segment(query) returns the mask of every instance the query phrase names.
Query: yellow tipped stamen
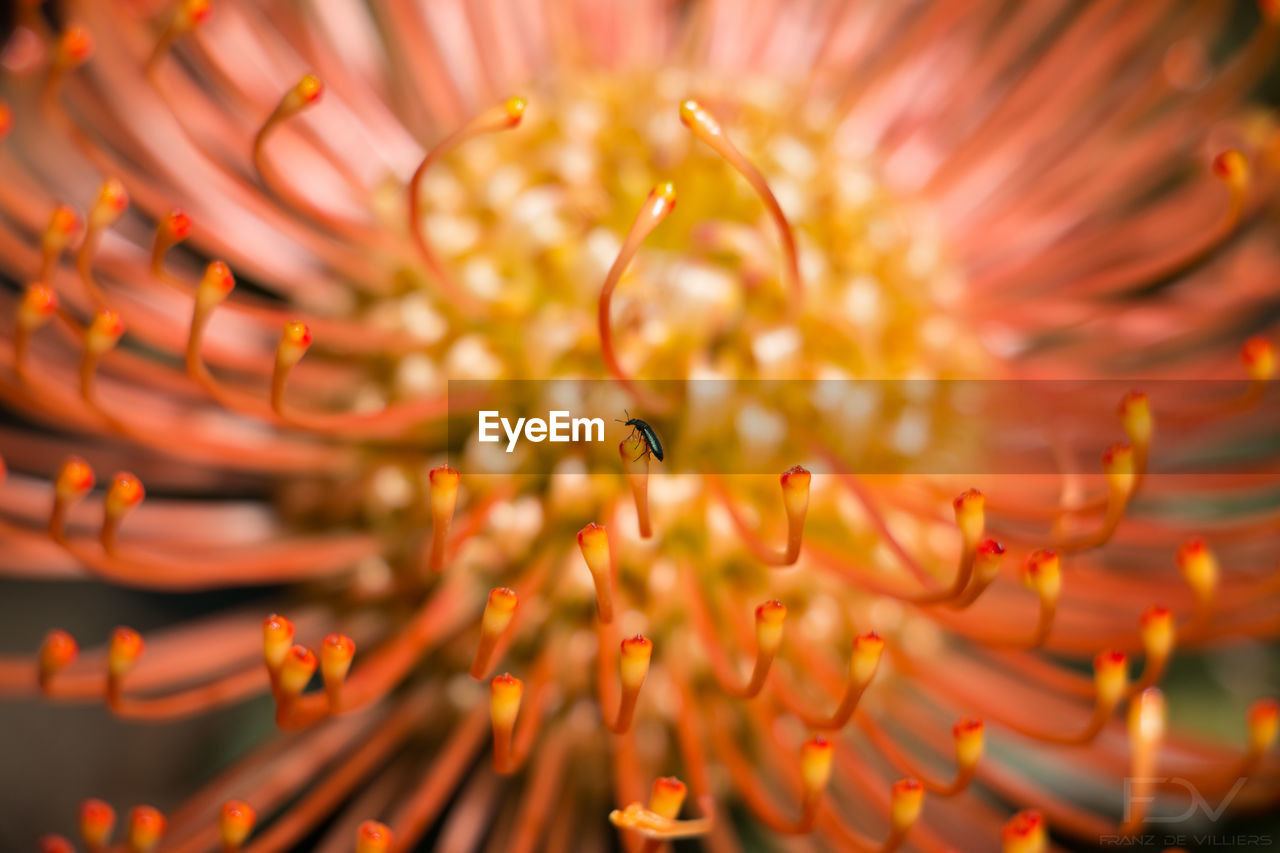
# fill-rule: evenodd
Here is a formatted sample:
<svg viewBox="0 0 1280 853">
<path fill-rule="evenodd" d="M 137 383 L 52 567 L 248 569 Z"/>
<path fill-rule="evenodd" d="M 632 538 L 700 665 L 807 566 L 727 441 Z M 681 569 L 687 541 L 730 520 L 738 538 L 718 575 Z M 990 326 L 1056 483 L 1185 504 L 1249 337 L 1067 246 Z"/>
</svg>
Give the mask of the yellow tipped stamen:
<svg viewBox="0 0 1280 853">
<path fill-rule="evenodd" d="M 918 819 L 923 805 L 924 787 L 919 781 L 913 778 L 904 778 L 893 783 L 891 790 L 891 832 L 896 839 L 902 837 Z"/>
<path fill-rule="evenodd" d="M 189 330 L 186 354 L 186 367 L 189 374 L 200 381 L 209 382 L 208 373 L 201 360 L 201 353 L 203 334 L 214 309 L 226 299 L 235 287 L 235 280 L 227 264 L 221 261 L 213 261 L 207 265 L 197 290 Z"/>
<path fill-rule="evenodd" d="M 235 286 L 235 279 L 227 264 L 222 261 L 212 261 L 206 268 L 197 290 L 196 303 L 196 311 L 201 312 L 207 312 L 223 302 L 230 294 Z"/>
<path fill-rule="evenodd" d="M 1146 805 L 1151 799 L 1150 793 L 1156 768 L 1158 748 L 1163 738 L 1166 724 L 1166 713 L 1163 693 L 1158 688 L 1150 687 L 1145 689 L 1130 702 L 1128 724 L 1132 755 L 1127 819 L 1122 828 L 1125 832 L 1135 830 L 1143 824 Z"/>
<path fill-rule="evenodd" d="M 80 500 L 93 488 L 95 480 L 94 473 L 86 461 L 76 456 L 70 456 L 63 462 L 55 482 L 55 495 L 50 518 L 49 532 L 57 540 L 62 541 L 66 511 Z"/>
<path fill-rule="evenodd" d="M 1251 704 L 1248 711 L 1249 749 L 1252 754 L 1260 756 L 1269 751 L 1277 739 L 1277 734 L 1280 729 L 1280 702 L 1272 698 L 1258 699 Z"/>
<path fill-rule="evenodd" d="M 96 313 L 85 335 L 80 375 L 81 393 L 85 400 L 92 401 L 93 380 L 96 373 L 97 366 L 104 355 L 115 347 L 124 332 L 124 324 L 120 315 L 109 309 L 102 309 Z"/>
<path fill-rule="evenodd" d="M 967 607 L 977 600 L 999 574 L 1006 550 L 1003 544 L 993 539 L 986 539 L 979 544 L 974 553 L 973 562 L 973 577 L 967 589 L 950 604 L 959 610 Z"/>
<path fill-rule="evenodd" d="M 788 539 L 783 564 L 788 565 L 794 564 L 799 557 L 801 548 L 803 532 L 808 507 L 811 478 L 810 471 L 798 465 L 789 469 L 780 476 L 780 481 L 788 523 Z"/>
<path fill-rule="evenodd" d="M 1269 340 L 1259 337 L 1254 337 L 1247 340 L 1241 350 L 1241 359 L 1254 383 L 1260 385 L 1268 382 L 1275 376 L 1277 360 L 1274 347 Z"/>
<path fill-rule="evenodd" d="M 108 489 L 104 503 L 104 519 L 100 537 L 101 544 L 107 553 L 113 554 L 115 550 L 116 533 L 125 516 L 143 501 L 145 494 L 145 489 L 139 480 L 129 472 L 119 472 L 114 476 Z"/>
<path fill-rule="evenodd" d="M 603 284 L 597 306 L 597 324 L 601 348 L 601 354 L 610 373 L 636 400 L 650 410 L 661 411 L 667 408 L 666 404 L 641 390 L 622 367 L 614 350 L 610 319 L 611 298 L 614 290 L 644 240 L 666 217 L 676 205 L 675 187 L 670 183 L 664 183 L 651 189 L 631 225 Z"/>
<path fill-rule="evenodd" d="M 1151 606 L 1140 616 L 1140 634 L 1146 658 L 1141 686 L 1149 686 L 1158 680 L 1173 648 L 1176 637 L 1176 629 L 1171 610 L 1162 606 Z"/>
<path fill-rule="evenodd" d="M 1220 573 L 1217 559 L 1204 540 L 1196 537 L 1182 543 L 1177 550 L 1175 560 L 1180 571 L 1195 595 L 1199 616 L 1203 617 L 1205 609 L 1212 603 L 1217 587 Z"/>
<path fill-rule="evenodd" d="M 1123 652 L 1116 650 L 1108 650 L 1097 655 L 1094 659 L 1095 702 L 1099 715 L 1109 715 L 1126 692 L 1128 685 L 1127 657 Z"/>
<path fill-rule="evenodd" d="M 1002 853 L 1045 853 L 1048 847 L 1048 837 L 1044 819 L 1038 812 L 1030 811 L 1016 813 L 1002 828 Z"/>
<path fill-rule="evenodd" d="M 517 604 L 517 596 L 513 589 L 500 587 L 490 591 L 482 618 L 480 639 L 470 671 L 472 678 L 479 680 L 483 678 L 488 669 L 493 654 L 500 639 L 512 622 Z"/>
<path fill-rule="evenodd" d="M 984 747 L 984 725 L 982 719 L 972 718 L 961 719 L 952 729 L 956 760 L 961 771 L 970 770 L 976 766 L 982 755 Z"/>
<path fill-rule="evenodd" d="M 969 489 L 954 499 L 953 504 L 957 526 L 961 532 L 966 551 L 973 551 L 982 540 L 985 529 L 985 496 L 977 489 Z"/>
<path fill-rule="evenodd" d="M 309 73 L 301 77 L 298 82 L 285 93 L 268 123 L 277 122 L 292 116 L 319 101 L 324 91 L 323 83 L 316 75 Z"/>
<path fill-rule="evenodd" d="M 313 677 L 318 664 L 316 656 L 310 649 L 300 645 L 293 645 L 284 657 L 278 672 L 278 685 L 281 696 L 286 699 L 293 699 L 300 695 Z"/>
<path fill-rule="evenodd" d="M 385 824 L 370 820 L 361 823 L 357 832 L 356 853 L 386 853 L 391 848 L 393 837 L 391 830 Z"/>
<path fill-rule="evenodd" d="M 1154 422 L 1151 411 L 1149 399 L 1145 393 L 1134 391 L 1127 394 L 1120 403 L 1118 411 L 1123 429 L 1135 450 L 1144 450 L 1149 446 L 1154 428 Z"/>
<path fill-rule="evenodd" d="M 295 632 L 295 625 L 287 618 L 273 613 L 265 619 L 263 625 L 263 643 L 264 661 L 274 683 L 293 643 Z"/>
<path fill-rule="evenodd" d="M 807 741 L 802 745 L 800 763 L 802 783 L 802 810 L 801 826 L 805 829 L 811 828 L 816 818 L 822 795 L 827 787 L 831 773 L 833 753 L 833 746 L 825 737 L 817 736 Z"/>
<path fill-rule="evenodd" d="M 842 728 L 852 716 L 862 695 L 870 684 L 878 670 L 885 646 L 884 640 L 874 632 L 858 635 L 854 642 L 850 663 L 849 680 L 841 701 L 835 712 L 829 717 L 819 717 L 800 707 L 791 708 L 805 724 L 814 728 L 831 730 Z"/>
<path fill-rule="evenodd" d="M 82 840 L 91 853 L 99 853 L 109 846 L 116 819 L 115 811 L 109 804 L 97 799 L 87 799 L 81 805 L 79 811 L 79 827 Z"/>
<path fill-rule="evenodd" d="M 124 186 L 118 179 L 109 178 L 103 184 L 91 209 L 89 217 L 89 227 L 93 230 L 100 230 L 108 227 L 116 222 L 128 208 L 129 202 L 129 196 Z"/>
<path fill-rule="evenodd" d="M 604 526 L 593 523 L 589 523 L 577 533 L 577 540 L 583 557 L 591 574 L 595 587 L 599 617 L 602 623 L 610 624 L 613 620 L 611 562 L 607 530 Z"/>
<path fill-rule="evenodd" d="M 422 182 L 427 171 L 444 156 L 465 142 L 477 136 L 516 128 L 520 125 L 527 107 L 527 100 L 518 96 L 513 96 L 481 113 L 444 139 L 428 152 L 415 171 L 407 188 L 409 231 L 412 240 L 434 281 L 450 302 L 464 309 L 475 309 L 475 300 L 470 293 L 459 286 L 442 262 L 424 232 L 422 204 Z"/>
<path fill-rule="evenodd" d="M 42 238 L 42 261 L 38 278 L 46 282 L 50 279 L 53 266 L 74 237 L 80 226 L 79 217 L 70 206 L 59 203 L 52 212 Z"/>
<path fill-rule="evenodd" d="M 456 507 L 460 477 L 459 472 L 446 464 L 433 469 L 429 473 L 429 493 L 432 518 L 432 535 L 429 559 L 429 567 L 433 573 L 443 572 L 448 530 Z"/>
<path fill-rule="evenodd" d="M 763 688 L 773 661 L 782 641 L 787 610 L 786 606 L 780 601 L 775 599 L 761 604 L 756 609 L 755 613 L 757 652 L 756 660 L 751 677 L 747 685 L 739 691 L 731 691 L 745 698 L 751 698 L 759 694 Z"/>
<path fill-rule="evenodd" d="M 1036 551 L 1029 555 L 1023 569 L 1023 583 L 1038 594 L 1040 605 L 1040 614 L 1036 632 L 1031 644 L 1037 646 L 1043 643 L 1051 628 L 1061 591 L 1061 582 L 1060 559 L 1056 552 L 1046 549 Z"/>
<path fill-rule="evenodd" d="M 1234 206 L 1238 209 L 1248 188 L 1250 180 L 1250 173 L 1248 161 L 1243 154 L 1235 150 L 1227 150 L 1218 154 L 1213 158 L 1211 166 L 1214 174 L 1226 183 L 1232 194 Z"/>
<path fill-rule="evenodd" d="M 1126 507 L 1139 481 L 1140 465 L 1133 446 L 1127 443 L 1116 443 L 1107 448 L 1102 457 L 1102 465 L 1108 488 L 1108 496 L 1106 500 L 1106 514 L 1100 529 L 1094 533 L 1062 542 L 1059 546 L 1066 551 L 1077 551 L 1100 546 L 1109 540 L 1123 518 Z"/>
<path fill-rule="evenodd" d="M 781 207 L 763 175 L 733 144 L 724 133 L 718 121 L 698 101 L 690 99 L 682 102 L 679 109 L 681 121 L 702 141 L 710 147 L 746 179 L 762 200 L 779 233 L 783 247 L 785 276 L 788 287 L 788 313 L 794 318 L 798 313 L 803 296 L 797 251 L 793 231 Z"/>
<path fill-rule="evenodd" d="M 45 324 L 54 316 L 58 308 L 58 300 L 54 290 L 42 282 L 34 282 L 27 287 L 19 307 L 13 341 L 14 372 L 25 382 L 25 355 L 28 342 L 32 333 Z"/>
<path fill-rule="evenodd" d="M 107 662 L 108 666 L 107 697 L 108 704 L 114 708 L 119 702 L 122 679 L 133 669 L 145 650 L 145 643 L 137 631 L 127 627 L 118 627 L 112 632 L 108 646 Z"/>
<path fill-rule="evenodd" d="M 660 777 L 653 782 L 649 803 L 648 810 L 666 819 L 673 820 L 678 816 L 684 802 L 687 792 L 687 786 L 676 777 Z"/>
<path fill-rule="evenodd" d="M 168 250 L 186 240 L 190 235 L 193 227 L 190 217 L 180 209 L 174 209 L 167 212 L 157 225 L 151 256 L 151 272 L 158 277 L 164 277 L 164 256 Z"/>
<path fill-rule="evenodd" d="M 219 831 L 225 853 L 238 853 L 252 831 L 256 822 L 256 813 L 248 803 L 238 800 L 230 800 L 223 804 L 219 814 Z"/>
<path fill-rule="evenodd" d="M 55 79 L 65 72 L 78 67 L 91 58 L 94 51 L 94 42 L 88 30 L 79 26 L 70 26 L 61 33 L 54 49 L 51 74 Z"/>
<path fill-rule="evenodd" d="M 151 74 L 159 62 L 168 52 L 177 38 L 191 31 L 206 22 L 212 13 L 210 0 L 177 0 L 172 11 L 167 24 L 161 33 L 144 67 L 146 73 Z"/>
<path fill-rule="evenodd" d="M 490 710 L 494 741 L 494 770 L 500 774 L 512 773 L 512 735 L 515 722 L 519 712 L 523 691 L 523 682 L 507 673 L 491 679 Z"/>
<path fill-rule="evenodd" d="M 877 671 L 881 660 L 885 644 L 883 639 L 873 631 L 856 637 L 850 664 L 850 682 L 861 690 L 869 685 Z"/>
<path fill-rule="evenodd" d="M 345 635 L 335 633 L 327 636 L 322 643 L 320 663 L 320 667 L 328 699 L 330 710 L 334 712 L 341 710 L 341 692 L 355 653 L 355 642 Z"/>
<path fill-rule="evenodd" d="M 292 321 L 285 324 L 276 352 L 271 389 L 271 407 L 279 416 L 284 414 L 284 394 L 289 374 L 306 352 L 312 342 L 312 336 L 308 326 L 304 322 Z"/>
<path fill-rule="evenodd" d="M 642 438 L 637 435 L 629 440 L 625 439 L 619 444 L 619 451 L 623 467 L 636 509 L 638 526 L 641 537 L 648 540 L 652 535 L 652 525 L 648 497 L 648 482 L 651 454 L 647 452 L 647 447 Z"/>
<path fill-rule="evenodd" d="M 47 634 L 41 646 L 39 654 L 38 681 L 42 690 L 48 691 L 52 677 L 75 661 L 79 653 L 78 645 L 74 638 L 66 631 L 55 629 Z"/>
<path fill-rule="evenodd" d="M 652 642 L 638 634 L 621 642 L 620 669 L 621 693 L 618 712 L 614 721 L 608 725 L 611 731 L 621 734 L 630 730 L 641 688 L 648 674 L 652 651 Z"/>
<path fill-rule="evenodd" d="M 1111 494 L 1111 501 L 1123 505 L 1131 495 L 1135 484 L 1135 470 L 1132 446 L 1126 443 L 1117 443 L 1108 448 L 1102 459 L 1104 471 Z"/>
<path fill-rule="evenodd" d="M 129 816 L 128 845 L 130 853 L 148 853 L 157 846 L 165 830 L 166 820 L 160 811 L 150 806 L 142 805 L 132 809 Z"/>
</svg>

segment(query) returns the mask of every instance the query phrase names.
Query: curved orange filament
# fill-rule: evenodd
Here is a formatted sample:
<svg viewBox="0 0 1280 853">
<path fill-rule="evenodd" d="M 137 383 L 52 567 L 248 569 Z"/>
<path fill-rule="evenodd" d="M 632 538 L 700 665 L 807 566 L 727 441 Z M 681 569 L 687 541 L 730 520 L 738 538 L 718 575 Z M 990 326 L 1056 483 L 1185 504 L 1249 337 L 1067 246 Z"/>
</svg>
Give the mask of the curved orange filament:
<svg viewBox="0 0 1280 853">
<path fill-rule="evenodd" d="M 488 670 L 499 642 L 511 625 L 515 614 L 517 603 L 517 595 L 511 588 L 499 587 L 490 592 L 481 623 L 481 635 L 470 670 L 471 678 L 478 680 L 483 679 Z"/>
<path fill-rule="evenodd" d="M 777 228 L 783 249 L 788 314 L 792 319 L 798 315 L 804 296 L 795 241 L 792 228 L 775 196 L 761 172 L 736 148 L 723 131 L 718 121 L 698 101 L 686 100 L 680 104 L 680 120 L 701 140 L 709 146 L 745 179 L 759 196 Z"/>
<path fill-rule="evenodd" d="M 605 726 L 615 734 L 625 734 L 630 730 L 642 686 L 647 676 L 652 650 L 652 642 L 639 634 L 621 641 L 619 661 L 619 689 L 616 702 L 613 698 L 612 677 L 609 672 L 612 668 L 612 652 L 616 639 L 612 626 L 602 622 L 597 627 L 599 647 L 597 653 L 597 690 L 602 713 L 606 713 Z M 615 704 L 617 709 L 611 716 L 603 710 Z"/>
<path fill-rule="evenodd" d="M 646 237 L 663 221 L 673 208 L 676 200 L 674 186 L 668 182 L 653 188 L 647 196 L 627 233 L 617 256 L 606 277 L 598 300 L 597 321 L 602 356 L 610 373 L 638 404 L 651 411 L 662 413 L 671 409 L 670 404 L 636 384 L 635 380 L 626 372 L 617 358 L 612 337 L 610 311 L 613 292 Z"/>
<path fill-rule="evenodd" d="M 460 286 L 442 262 L 424 232 L 422 204 L 422 181 L 427 171 L 447 154 L 470 139 L 481 135 L 519 127 L 527 104 L 523 98 L 513 96 L 502 104 L 489 108 L 446 137 L 428 152 L 415 171 L 408 185 L 407 196 L 409 232 L 420 255 L 444 295 L 459 308 L 468 312 L 477 309 L 476 299 Z"/>
<path fill-rule="evenodd" d="M 876 633 L 868 633 L 855 638 L 846 687 L 837 708 L 829 715 L 816 714 L 804 706 L 790 689 L 780 689 L 777 694 L 783 705 L 802 720 L 809 727 L 824 730 L 836 730 L 842 728 L 854 714 L 861 698 L 877 672 L 885 643 Z"/>
<path fill-rule="evenodd" d="M 942 796 L 955 796 L 967 788 L 975 773 L 981 751 L 982 727 L 981 721 L 966 720 L 956 724 L 956 772 L 951 780 L 938 780 L 920 770 L 882 727 L 868 716 L 859 717 L 859 726 L 877 750 L 902 772 L 920 781 L 926 789 Z M 977 745 L 973 744 L 975 729 Z"/>
<path fill-rule="evenodd" d="M 811 474 L 802 466 L 795 466 L 779 476 L 788 525 L 787 542 L 782 550 L 771 549 L 749 528 L 745 519 L 719 478 L 710 474 L 704 476 L 708 486 L 724 506 L 747 547 L 758 560 L 770 566 L 793 566 L 799 558 L 803 540 L 803 533 L 808 505 Z"/>
<path fill-rule="evenodd" d="M 799 817 L 790 818 L 771 797 L 757 778 L 758 774 L 725 727 L 713 724 L 708 727 L 710 739 L 714 750 L 725 766 L 733 786 L 759 821 L 770 829 L 781 834 L 792 835 L 807 834 L 813 829 L 820 813 L 827 779 L 823 774 L 815 772 L 815 778 L 805 780 L 802 791 Z M 831 745 L 822 739 L 816 739 L 805 746 L 816 751 L 826 751 L 829 763 Z"/>
</svg>

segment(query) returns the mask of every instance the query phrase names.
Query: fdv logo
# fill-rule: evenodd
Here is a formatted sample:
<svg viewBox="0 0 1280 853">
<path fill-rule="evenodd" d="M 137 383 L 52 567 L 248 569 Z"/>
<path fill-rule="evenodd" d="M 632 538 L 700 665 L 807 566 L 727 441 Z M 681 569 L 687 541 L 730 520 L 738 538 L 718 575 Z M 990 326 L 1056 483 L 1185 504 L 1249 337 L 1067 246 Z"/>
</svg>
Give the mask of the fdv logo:
<svg viewBox="0 0 1280 853">
<path fill-rule="evenodd" d="M 1239 777 L 1233 786 L 1215 806 L 1210 804 L 1191 781 L 1180 777 L 1126 777 L 1124 781 L 1124 821 L 1129 822 L 1135 807 L 1153 803 L 1156 799 L 1154 792 L 1159 785 L 1173 785 L 1185 789 L 1190 800 L 1185 810 L 1180 814 L 1146 815 L 1144 819 L 1148 823 L 1176 823 L 1188 820 L 1199 814 L 1205 815 L 1212 821 L 1217 821 L 1227 809 L 1239 791 L 1246 783 L 1247 777 Z"/>
</svg>

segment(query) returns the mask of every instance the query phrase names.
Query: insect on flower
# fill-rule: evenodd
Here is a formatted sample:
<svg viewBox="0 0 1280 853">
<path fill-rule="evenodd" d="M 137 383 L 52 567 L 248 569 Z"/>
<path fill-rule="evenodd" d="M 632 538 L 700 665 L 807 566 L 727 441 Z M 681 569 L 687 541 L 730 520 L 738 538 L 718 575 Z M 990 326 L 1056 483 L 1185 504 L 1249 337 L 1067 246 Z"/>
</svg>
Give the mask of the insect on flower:
<svg viewBox="0 0 1280 853">
<path fill-rule="evenodd" d="M 636 458 L 636 462 L 644 456 L 653 455 L 659 462 L 664 460 L 664 451 L 660 440 L 654 428 L 644 420 L 637 418 L 632 418 L 627 412 L 626 420 L 614 419 L 623 424 L 632 427 L 632 431 L 623 441 L 631 441 L 637 434 L 644 446 L 641 456 Z"/>
</svg>

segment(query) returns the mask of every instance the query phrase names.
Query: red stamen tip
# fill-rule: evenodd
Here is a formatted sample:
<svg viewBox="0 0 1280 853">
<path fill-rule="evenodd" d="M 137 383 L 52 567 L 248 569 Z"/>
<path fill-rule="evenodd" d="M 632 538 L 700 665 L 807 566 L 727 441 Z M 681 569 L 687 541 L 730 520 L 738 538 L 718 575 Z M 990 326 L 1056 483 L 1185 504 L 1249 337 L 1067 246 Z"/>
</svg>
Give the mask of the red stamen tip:
<svg viewBox="0 0 1280 853">
<path fill-rule="evenodd" d="M 1223 180 L 1230 186 L 1237 189 L 1247 184 L 1249 177 L 1248 160 L 1237 150 L 1226 150 L 1215 156 L 1212 161 L 1212 170 L 1216 176 Z"/>
<path fill-rule="evenodd" d="M 224 297 L 234 289 L 235 283 L 234 277 L 226 263 L 220 260 L 208 263 L 201 282 L 201 288 Z"/>
<path fill-rule="evenodd" d="M 891 823 L 900 830 L 912 825 L 918 818 L 923 804 L 924 790 L 923 785 L 917 780 L 913 778 L 904 778 L 894 782 L 891 788 Z"/>
<path fill-rule="evenodd" d="M 179 29 L 185 30 L 205 23 L 210 17 L 212 13 L 212 8 L 209 0 L 182 0 L 178 13 L 177 25 Z"/>
<path fill-rule="evenodd" d="M 1047 839 L 1046 827 L 1043 818 L 1038 812 L 1024 811 L 1016 814 L 1005 824 L 1002 830 L 1003 853 L 1038 853 L 1044 849 Z"/>
<path fill-rule="evenodd" d="M 167 213 L 161 221 L 160 226 L 174 242 L 184 240 L 189 237 L 192 229 L 192 222 L 188 214 L 180 209 L 173 209 Z"/>
<path fill-rule="evenodd" d="M 649 804 L 649 810 L 669 820 L 674 820 L 678 815 L 687 794 L 687 787 L 682 781 L 674 777 L 660 777 L 655 780 L 652 786 Z"/>
<path fill-rule="evenodd" d="M 1265 752 L 1275 743 L 1280 725 L 1280 702 L 1273 698 L 1262 698 L 1251 704 L 1247 713 L 1251 749 L 1257 753 Z"/>
<path fill-rule="evenodd" d="M 80 26 L 72 26 L 65 29 L 59 37 L 55 61 L 58 67 L 65 69 L 76 67 L 89 59 L 93 55 L 94 47 L 93 39 L 89 31 Z"/>
<path fill-rule="evenodd" d="M 964 718 L 955 723 L 952 728 L 953 740 L 955 747 L 958 763 L 963 767 L 973 767 L 980 758 L 983 750 L 984 740 L 984 722 L 978 718 Z"/>
<path fill-rule="evenodd" d="M 1274 376 L 1276 368 L 1276 361 L 1275 350 L 1270 341 L 1260 337 L 1252 337 L 1245 342 L 1241 350 L 1241 358 L 1251 377 L 1256 381 L 1268 381 Z"/>
<path fill-rule="evenodd" d="M 39 655 L 39 666 L 41 678 L 45 679 L 62 670 L 74 662 L 79 653 L 78 645 L 74 638 L 67 632 L 56 628 L 47 634 L 42 644 Z"/>
<path fill-rule="evenodd" d="M 129 816 L 128 842 L 131 853 L 147 853 L 155 848 L 164 832 L 166 824 L 166 820 L 162 813 L 153 807 L 142 805 L 132 809 Z"/>
<path fill-rule="evenodd" d="M 118 472 L 113 478 L 108 490 L 105 502 L 106 512 L 110 515 L 118 516 L 137 506 L 145 498 L 145 490 L 141 482 L 132 474 L 128 472 Z"/>
<path fill-rule="evenodd" d="M 327 685 L 340 684 L 345 678 L 351 666 L 356 649 L 354 641 L 346 635 L 334 633 L 327 636 L 322 643 L 321 658 L 321 665 L 322 675 Z"/>
<path fill-rule="evenodd" d="M 823 736 L 817 736 L 803 743 L 801 750 L 801 769 L 805 792 L 811 796 L 825 789 L 830 777 L 833 748 L 831 743 Z"/>
<path fill-rule="evenodd" d="M 12 110 L 6 102 L 0 100 L 0 141 L 3 141 L 8 136 L 12 129 L 13 125 L 13 121 Z"/>
<path fill-rule="evenodd" d="M 248 838 L 256 822 L 256 814 L 254 810 L 248 803 L 238 800 L 230 800 L 223 805 L 219 818 L 219 824 L 220 834 L 224 845 L 229 848 L 236 849 Z"/>
<path fill-rule="evenodd" d="M 95 481 L 94 473 L 86 461 L 76 456 L 70 456 L 64 462 L 59 472 L 55 485 L 58 499 L 64 502 L 68 502 L 80 499 L 93 488 Z"/>
<path fill-rule="evenodd" d="M 357 836 L 356 853 L 385 853 L 390 848 L 392 841 L 392 832 L 385 824 L 370 820 L 362 823 L 359 827 Z"/>
<path fill-rule="evenodd" d="M 100 355 L 112 349 L 118 342 L 125 330 L 123 319 L 118 313 L 110 309 L 104 308 L 96 313 L 86 334 L 86 348 Z"/>
<path fill-rule="evenodd" d="M 81 804 L 79 812 L 79 826 L 82 839 L 86 845 L 92 849 L 104 847 L 109 843 L 116 819 L 115 811 L 110 805 L 99 799 L 87 799 Z"/>
<path fill-rule="evenodd" d="M 282 665 L 287 654 L 292 645 L 295 633 L 295 627 L 289 619 L 273 613 L 265 619 L 263 624 L 264 644 L 264 659 L 269 669 L 274 672 Z"/>
<path fill-rule="evenodd" d="M 132 669 L 145 651 L 145 643 L 138 632 L 130 628 L 121 626 L 114 629 L 111 635 L 108 648 L 108 665 L 110 674 L 117 678 L 122 676 Z"/>
<path fill-rule="evenodd" d="M 32 282 L 26 289 L 19 311 L 19 323 L 24 327 L 30 330 L 42 325 L 52 318 L 57 309 L 58 303 L 56 292 L 49 286 L 41 282 Z"/>
<path fill-rule="evenodd" d="M 310 649 L 300 645 L 293 645 L 285 656 L 279 672 L 279 683 L 280 691 L 287 696 L 296 696 L 302 693 L 313 676 L 318 664 L 316 656 Z"/>
<path fill-rule="evenodd" d="M 1143 446 L 1149 444 L 1153 430 L 1153 423 L 1149 399 L 1145 393 L 1131 390 L 1122 400 L 1118 408 L 1122 426 L 1127 436 L 1134 445 Z"/>
</svg>

